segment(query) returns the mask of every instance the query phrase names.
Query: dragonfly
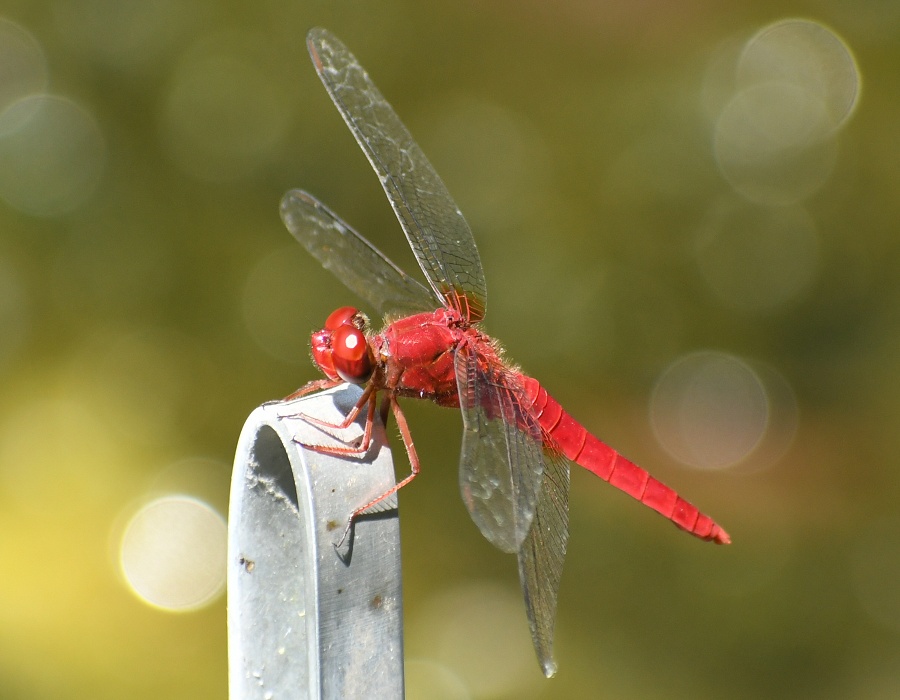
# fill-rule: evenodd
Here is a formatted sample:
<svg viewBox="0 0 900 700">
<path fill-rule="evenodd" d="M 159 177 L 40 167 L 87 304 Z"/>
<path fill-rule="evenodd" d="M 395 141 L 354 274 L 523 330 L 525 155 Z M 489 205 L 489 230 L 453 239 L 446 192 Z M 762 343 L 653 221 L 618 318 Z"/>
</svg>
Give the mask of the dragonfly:
<svg viewBox="0 0 900 700">
<path fill-rule="evenodd" d="M 386 325 L 378 333 L 370 329 L 367 317 L 354 306 L 339 307 L 311 337 L 312 359 L 325 376 L 300 388 L 283 401 L 347 383 L 360 386 L 363 393 L 341 423 L 333 425 L 303 414 L 294 414 L 325 429 L 345 430 L 365 413 L 363 437 L 336 445 L 305 445 L 317 451 L 340 455 L 364 455 L 370 447 L 376 410 L 384 424 L 393 415 L 410 461 L 410 474 L 353 511 L 348 521 L 345 537 L 355 519 L 382 503 L 412 481 L 420 471 L 419 458 L 398 398 L 426 399 L 461 411 L 463 431 L 458 477 L 463 501 L 480 532 L 501 551 L 517 554 L 520 582 L 534 646 L 543 674 L 550 678 L 557 670 L 552 647 L 558 595 L 568 536 L 569 462 L 576 463 L 671 520 L 678 527 L 703 540 L 721 544 L 731 543 L 725 530 L 675 492 L 605 444 L 580 424 L 534 379 L 506 360 L 498 343 L 478 328 L 486 309 L 486 287 L 481 261 L 470 227 L 439 176 L 400 119 L 345 44 L 325 29 L 313 28 L 306 39 L 312 62 L 328 93 L 379 178 L 429 287 L 406 274 L 353 228 L 314 197 L 301 190 L 288 191 L 281 203 L 281 218 L 294 237 L 356 295 L 383 314 Z"/>
</svg>

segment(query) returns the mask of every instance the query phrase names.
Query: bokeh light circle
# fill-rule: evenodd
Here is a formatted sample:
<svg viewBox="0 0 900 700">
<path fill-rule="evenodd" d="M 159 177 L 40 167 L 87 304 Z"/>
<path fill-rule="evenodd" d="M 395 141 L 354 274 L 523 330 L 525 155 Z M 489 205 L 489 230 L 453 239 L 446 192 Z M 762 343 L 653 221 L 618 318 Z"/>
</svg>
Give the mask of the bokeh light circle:
<svg viewBox="0 0 900 700">
<path fill-rule="evenodd" d="M 94 117 L 73 101 L 63 97 L 39 94 L 25 97 L 9 105 L 0 115 L 0 196 L 16 209 L 28 214 L 43 216 L 54 216 L 71 212 L 84 203 L 95 191 L 105 166 L 106 150 L 104 138 Z"/>
<path fill-rule="evenodd" d="M 747 458 L 762 440 L 767 428 L 769 405 L 766 391 L 758 374 L 746 363 L 736 357 L 716 351 L 700 351 L 681 357 L 664 370 L 658 379 L 650 401 L 651 424 L 657 441 L 673 458 L 692 467 L 711 470 L 728 468 Z"/>
<path fill-rule="evenodd" d="M 125 580 L 133 592 L 143 601 L 154 607 L 176 612 L 194 610 L 211 602 L 224 591 L 226 570 L 226 526 L 222 517 L 206 504 L 187 496 L 173 495 L 160 498 L 145 505 L 134 514 L 124 529 L 120 544 L 120 567 Z"/>
<path fill-rule="evenodd" d="M 736 60 L 732 95 L 719 112 L 714 131 L 714 151 L 720 171 L 738 193 L 750 201 L 770 205 L 783 205 L 802 201 L 818 191 L 831 176 L 838 153 L 837 132 L 845 125 L 858 103 L 861 82 L 860 73 L 850 49 L 839 36 L 819 23 L 801 19 L 789 19 L 776 22 L 762 29 L 747 41 Z M 719 70 L 713 83 L 721 87 L 725 83 Z M 723 57 L 717 55 L 712 65 L 718 65 Z M 709 90 L 704 90 L 704 101 L 709 102 Z"/>
<path fill-rule="evenodd" d="M 815 95 L 798 86 L 785 83 L 771 82 L 751 86 L 735 94 L 723 110 L 716 125 L 714 139 L 714 150 L 720 170 L 735 190 L 750 201 L 770 205 L 785 205 L 801 201 L 819 190 L 832 174 L 838 151 L 830 119 L 823 102 Z"/>
<path fill-rule="evenodd" d="M 847 43 L 831 30 L 818 22 L 802 19 L 786 19 L 774 23 L 762 29 L 747 42 L 739 60 L 736 73 L 736 82 L 739 88 L 770 82 L 794 85 L 816 96 L 824 106 L 831 129 L 837 130 L 849 119 L 858 101 L 861 79 L 855 59 Z"/>
<path fill-rule="evenodd" d="M 796 393 L 788 379 L 774 367 L 758 361 L 753 361 L 749 363 L 759 379 L 765 391 L 768 405 L 768 420 L 765 433 L 760 442 L 746 459 L 733 467 L 733 471 L 747 474 L 761 471 L 779 464 L 785 457 L 794 443 L 800 421 L 800 410 Z"/>
</svg>

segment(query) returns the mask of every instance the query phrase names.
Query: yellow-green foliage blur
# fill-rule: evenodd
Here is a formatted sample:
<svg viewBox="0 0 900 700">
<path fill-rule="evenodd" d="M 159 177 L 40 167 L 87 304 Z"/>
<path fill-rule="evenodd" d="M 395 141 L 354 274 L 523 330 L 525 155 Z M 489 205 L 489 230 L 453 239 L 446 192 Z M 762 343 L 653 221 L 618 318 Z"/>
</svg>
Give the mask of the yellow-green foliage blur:
<svg viewBox="0 0 900 700">
<path fill-rule="evenodd" d="M 231 463 L 242 422 L 254 407 L 316 378 L 307 341 L 333 308 L 360 302 L 295 243 L 278 218 L 280 196 L 294 186 L 313 192 L 411 274 L 419 272 L 379 184 L 323 89 L 305 51 L 309 27 L 327 26 L 356 54 L 440 173 L 475 232 L 489 288 L 485 328 L 585 426 L 716 518 L 735 540 L 728 548 L 699 543 L 586 472 L 573 469 L 569 553 L 562 581 L 556 636 L 557 678 L 545 681 L 533 656 L 513 558 L 492 549 L 469 520 L 457 486 L 459 412 L 406 402 L 424 473 L 400 495 L 408 698 L 819 699 L 900 697 L 900 11 L 900 3 L 830 0 L 812 2 L 363 2 L 164 0 L 7 0 L 0 8 L 0 553 L 0 697 L 14 699 L 224 698 L 227 694 L 224 551 Z M 408 469 L 401 449 L 394 449 L 399 476 Z"/>
</svg>

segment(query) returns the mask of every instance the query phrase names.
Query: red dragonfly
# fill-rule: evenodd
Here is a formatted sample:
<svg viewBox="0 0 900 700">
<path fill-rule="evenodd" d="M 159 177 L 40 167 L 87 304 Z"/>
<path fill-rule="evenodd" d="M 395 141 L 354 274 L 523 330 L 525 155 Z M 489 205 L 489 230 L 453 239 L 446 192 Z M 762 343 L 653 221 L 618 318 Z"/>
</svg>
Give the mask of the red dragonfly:
<svg viewBox="0 0 900 700">
<path fill-rule="evenodd" d="M 349 522 L 408 484 L 420 472 L 419 460 L 398 397 L 415 397 L 462 410 L 463 430 L 459 480 L 463 499 L 481 534 L 502 551 L 517 554 L 522 588 L 535 649 L 545 676 L 555 674 L 552 639 L 560 577 L 568 538 L 569 460 L 585 468 L 703 540 L 728 545 L 730 536 L 712 519 L 588 432 L 537 382 L 504 359 L 498 343 L 477 328 L 485 313 L 486 289 L 482 266 L 471 230 L 435 170 L 357 60 L 338 39 L 322 28 L 310 30 L 307 41 L 312 61 L 329 94 L 377 174 L 431 290 L 409 277 L 345 222 L 309 194 L 295 189 L 284 197 L 280 211 L 287 228 L 303 246 L 350 289 L 390 320 L 380 333 L 369 331 L 366 317 L 353 307 L 338 308 L 312 336 L 312 356 L 326 378 L 308 383 L 285 400 L 348 382 L 365 388 L 359 400 L 340 425 L 330 426 L 305 415 L 306 421 L 344 430 L 366 410 L 365 432 L 360 443 L 334 447 L 308 446 L 332 454 L 363 454 L 369 449 L 378 396 L 382 421 L 393 413 L 410 460 L 411 473 L 388 491 L 355 509 Z"/>
</svg>

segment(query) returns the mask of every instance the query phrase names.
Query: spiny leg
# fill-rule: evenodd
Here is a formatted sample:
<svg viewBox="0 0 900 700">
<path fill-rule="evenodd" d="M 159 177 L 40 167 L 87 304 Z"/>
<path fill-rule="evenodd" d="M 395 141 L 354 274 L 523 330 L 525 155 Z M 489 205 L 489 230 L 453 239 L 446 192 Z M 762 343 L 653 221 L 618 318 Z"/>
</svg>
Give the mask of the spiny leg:
<svg viewBox="0 0 900 700">
<path fill-rule="evenodd" d="M 350 531 L 356 518 L 371 508 L 377 505 L 397 492 L 412 481 L 418 474 L 420 470 L 419 460 L 415 449 L 413 440 L 404 415 L 394 394 L 385 396 L 382 406 L 382 415 L 385 420 L 388 412 L 386 406 L 390 409 L 394 416 L 406 449 L 411 469 L 410 474 L 380 495 L 355 510 L 350 514 L 347 525 L 340 539 L 334 546 L 340 548 Z M 374 411 L 374 402 L 370 407 L 370 411 Z"/>
<path fill-rule="evenodd" d="M 381 405 L 380 412 L 380 416 L 382 424 L 385 428 L 387 428 L 391 405 L 390 396 L 386 394 L 383 399 Z"/>
<path fill-rule="evenodd" d="M 280 402 L 288 402 L 302 397 L 314 391 L 330 389 L 342 383 L 341 381 L 329 379 L 326 378 L 312 381 L 299 388 L 294 392 L 280 400 Z"/>
<path fill-rule="evenodd" d="M 312 425 L 330 430 L 346 430 L 356 419 L 362 406 L 377 389 L 371 383 L 365 390 L 355 405 L 344 417 L 340 422 L 336 423 L 320 419 L 302 412 L 278 415 L 279 419 L 298 419 Z M 343 382 L 326 379 L 309 383 L 281 401 L 285 402 L 294 397 L 299 397 L 318 389 L 328 389 L 341 384 Z M 341 439 L 329 432 L 328 434 L 338 440 Z M 304 445 L 306 444 L 295 440 L 299 444 Z"/>
<path fill-rule="evenodd" d="M 333 380 L 325 378 L 309 382 L 284 398 L 266 401 L 262 405 L 267 407 L 277 405 L 295 400 L 315 391 L 331 389 L 342 383 L 339 381 Z M 291 416 L 282 416 L 285 417 L 293 417 Z"/>
<path fill-rule="evenodd" d="M 340 423 L 332 423 L 301 413 L 283 417 L 297 418 L 317 427 L 337 431 L 346 430 L 357 418 L 363 406 L 368 405 L 363 435 L 356 445 L 346 443 L 342 446 L 326 445 L 320 445 L 303 442 L 297 438 L 293 438 L 294 442 L 304 447 L 324 454 L 341 455 L 359 455 L 367 452 L 371 444 L 372 435 L 377 398 L 377 391 L 375 385 L 370 385 L 363 393 L 357 402 Z M 344 442 L 338 436 L 327 433 L 338 440 Z"/>
</svg>

